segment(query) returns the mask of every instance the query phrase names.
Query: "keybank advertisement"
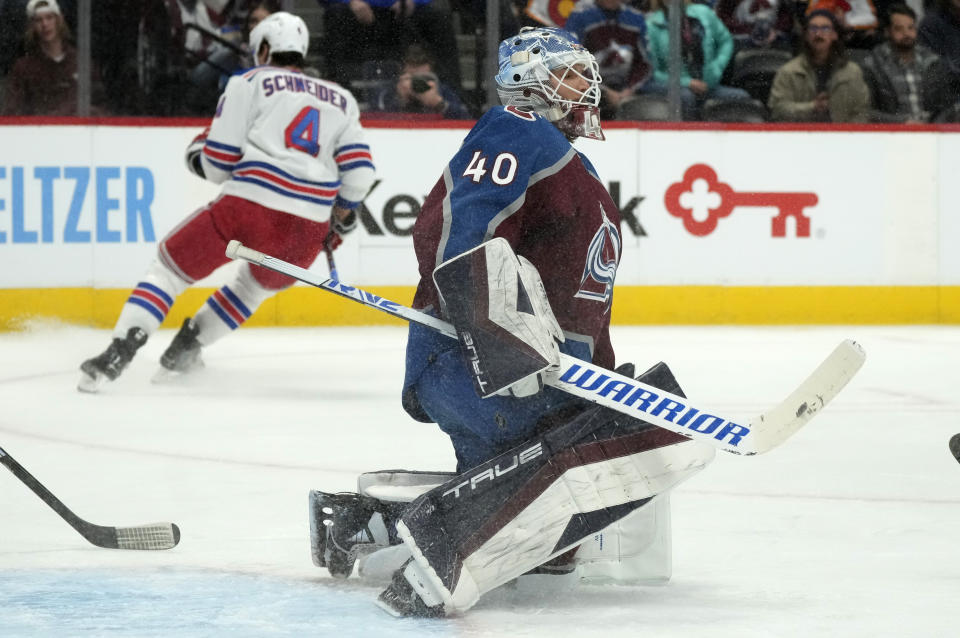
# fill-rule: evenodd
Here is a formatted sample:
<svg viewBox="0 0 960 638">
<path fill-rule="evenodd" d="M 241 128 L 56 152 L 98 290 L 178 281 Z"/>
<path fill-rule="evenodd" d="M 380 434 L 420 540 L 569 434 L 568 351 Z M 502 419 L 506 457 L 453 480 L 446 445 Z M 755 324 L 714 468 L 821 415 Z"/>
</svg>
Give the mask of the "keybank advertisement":
<svg viewBox="0 0 960 638">
<path fill-rule="evenodd" d="M 581 140 L 576 146 L 590 158 L 621 210 L 623 256 L 616 283 L 628 285 L 932 285 L 960 283 L 960 260 L 952 249 L 960 238 L 958 183 L 953 176 L 940 174 L 960 159 L 960 136 L 932 133 L 644 131 L 618 128 L 608 131 L 607 142 Z M 199 128 L 132 127 L 0 126 L 0 288 L 74 287 L 121 288 L 130 287 L 155 254 L 158 240 L 190 213 L 217 196 L 218 187 L 187 172 L 182 153 Z M 414 285 L 418 278 L 409 234 L 422 203 L 466 133 L 466 129 L 367 129 L 378 176 L 361 212 L 359 229 L 336 253 L 341 276 L 361 285 Z M 313 268 L 325 273 L 325 260 L 319 259 Z M 222 273 L 201 284 L 219 284 Z"/>
</svg>

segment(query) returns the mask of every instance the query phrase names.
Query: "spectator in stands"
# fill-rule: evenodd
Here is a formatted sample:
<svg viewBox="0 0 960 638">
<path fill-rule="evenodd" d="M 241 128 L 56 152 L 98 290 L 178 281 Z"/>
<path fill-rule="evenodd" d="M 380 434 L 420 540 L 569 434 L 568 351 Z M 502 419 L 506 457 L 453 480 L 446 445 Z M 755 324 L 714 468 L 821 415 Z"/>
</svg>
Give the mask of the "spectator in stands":
<svg viewBox="0 0 960 638">
<path fill-rule="evenodd" d="M 140 91 L 138 53 L 139 24 L 142 18 L 143 10 L 139 3 L 126 0 L 98 0 L 90 3 L 91 55 L 93 62 L 99 70 L 108 101 L 102 106 L 115 115 L 128 115 L 141 114 L 143 106 Z M 65 0 L 58 0 L 66 21 L 70 26 L 70 17 Z"/>
<path fill-rule="evenodd" d="M 439 115 L 447 119 L 470 119 L 470 113 L 460 100 L 456 93 L 440 81 L 433 69 L 431 59 L 424 49 L 418 45 L 410 45 L 404 57 L 403 66 L 395 84 L 381 91 L 375 100 L 374 109 L 383 112 Z"/>
<path fill-rule="evenodd" d="M 231 75 L 244 72 L 251 67 L 256 66 L 253 53 L 249 51 L 249 35 L 262 20 L 272 14 L 283 10 L 282 0 L 257 0 L 249 4 L 242 25 L 242 46 L 247 53 L 236 61 L 235 67 L 231 69 Z M 220 80 L 220 91 L 224 89 L 229 77 L 226 73 Z"/>
<path fill-rule="evenodd" d="M 423 43 L 435 61 L 437 74 L 442 82 L 459 92 L 461 85 L 458 50 L 451 23 L 451 15 L 448 9 L 435 7 L 430 0 L 317 0 L 324 8 L 324 56 L 327 63 L 326 76 L 332 80 L 349 87 L 350 80 L 359 73 L 359 63 L 370 61 L 399 60 L 407 45 L 414 42 Z"/>
<path fill-rule="evenodd" d="M 245 36 L 246 41 L 249 37 L 249 33 L 265 18 L 271 14 L 282 10 L 281 0 L 259 0 L 252 5 L 249 10 L 247 16 L 245 26 L 246 31 Z"/>
<path fill-rule="evenodd" d="M 0 76 L 7 76 L 14 62 L 24 55 L 24 35 L 28 27 L 28 21 L 25 10 L 28 0 L 0 0 Z M 77 10 L 76 4 L 77 0 L 58 0 L 62 14 L 68 25 L 75 25 Z M 99 0 L 95 5 L 105 1 Z"/>
<path fill-rule="evenodd" d="M 838 20 L 843 30 L 845 46 L 856 48 L 870 48 L 878 43 L 878 13 L 872 0 L 812 0 L 807 4 L 806 13 L 807 17 L 815 11 L 824 10 L 831 12 Z"/>
<path fill-rule="evenodd" d="M 866 122 L 869 110 L 869 92 L 860 67 L 848 59 L 840 35 L 842 26 L 834 14 L 826 10 L 816 10 L 807 17 L 802 52 L 778 70 L 775 76 L 768 103 L 773 119 L 787 121 Z"/>
<path fill-rule="evenodd" d="M 486 27 L 487 0 L 454 0 L 461 19 L 461 27 L 464 33 L 483 35 Z M 521 27 L 519 16 L 521 12 L 521 7 L 516 0 L 498 0 L 499 6 L 499 42 L 517 33 Z"/>
<path fill-rule="evenodd" d="M 791 0 L 718 0 L 715 6 L 715 12 L 731 33 L 737 50 L 748 48 L 778 48 L 790 50 L 792 42 L 794 21 L 794 8 Z"/>
<path fill-rule="evenodd" d="M 641 12 L 619 0 L 596 0 L 595 3 L 582 3 L 569 15 L 564 27 L 576 36 L 580 41 L 596 58 L 603 81 L 601 88 L 601 119 L 612 119 L 620 103 L 634 95 L 649 77 L 652 69 L 646 50 L 646 22 Z"/>
<path fill-rule="evenodd" d="M 733 53 L 733 40 L 731 34 L 709 6 L 686 0 L 682 31 L 681 53 L 683 66 L 680 82 L 684 119 L 697 119 L 700 105 L 708 99 L 743 100 L 749 99 L 749 94 L 742 89 L 721 85 L 720 81 Z M 643 93 L 666 94 L 669 77 L 669 31 L 666 0 L 654 0 L 652 5 L 658 9 L 649 15 L 648 24 L 649 49 L 654 68 L 653 79 L 643 87 Z"/>
<path fill-rule="evenodd" d="M 862 64 L 867 82 L 871 89 L 873 106 L 870 119 L 877 122 L 920 123 L 929 121 L 930 114 L 924 110 L 921 87 L 924 83 L 924 78 L 939 58 L 936 54 L 916 42 L 917 31 L 916 12 L 905 4 L 894 4 L 888 10 L 887 41 L 875 47 Z"/>
<path fill-rule="evenodd" d="M 6 76 L 15 61 L 23 55 L 23 42 L 26 25 L 25 8 L 27 0 L 0 0 L 0 76 Z"/>
<path fill-rule="evenodd" d="M 918 42 L 927 47 L 946 61 L 950 69 L 955 76 L 960 78 L 960 0 L 936 0 L 935 5 L 928 8 L 920 24 L 918 35 Z"/>
<path fill-rule="evenodd" d="M 6 115 L 35 115 L 62 116 L 77 115 L 77 62 L 76 51 L 70 42 L 70 31 L 61 13 L 57 0 L 30 0 L 26 6 L 26 13 L 29 24 L 25 38 L 25 55 L 16 61 L 7 80 L 2 113 Z M 104 115 L 105 111 L 96 105 L 104 103 L 105 96 L 97 69 L 93 68 L 91 72 L 91 114 Z"/>
</svg>

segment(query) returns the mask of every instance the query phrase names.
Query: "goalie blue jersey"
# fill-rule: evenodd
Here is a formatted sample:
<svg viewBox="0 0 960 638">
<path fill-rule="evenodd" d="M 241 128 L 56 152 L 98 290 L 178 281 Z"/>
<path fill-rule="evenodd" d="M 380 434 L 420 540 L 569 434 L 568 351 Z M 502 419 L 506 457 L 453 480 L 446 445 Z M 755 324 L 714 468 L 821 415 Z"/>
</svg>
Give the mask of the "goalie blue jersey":
<svg viewBox="0 0 960 638">
<path fill-rule="evenodd" d="M 621 251 L 620 218 L 618 210 L 591 164 L 552 123 L 540 116 L 510 107 L 493 107 L 476 123 L 428 196 L 412 230 L 420 277 L 413 307 L 439 314 L 438 296 L 431 275 L 437 265 L 494 237 L 506 238 L 515 252 L 531 261 L 541 275 L 552 308 L 567 340 L 560 348 L 568 354 L 612 368 L 615 358 L 608 334 L 614 282 Z M 439 352 L 458 347 L 456 341 L 411 324 L 408 343 L 405 389 L 417 382 L 424 367 Z"/>
</svg>

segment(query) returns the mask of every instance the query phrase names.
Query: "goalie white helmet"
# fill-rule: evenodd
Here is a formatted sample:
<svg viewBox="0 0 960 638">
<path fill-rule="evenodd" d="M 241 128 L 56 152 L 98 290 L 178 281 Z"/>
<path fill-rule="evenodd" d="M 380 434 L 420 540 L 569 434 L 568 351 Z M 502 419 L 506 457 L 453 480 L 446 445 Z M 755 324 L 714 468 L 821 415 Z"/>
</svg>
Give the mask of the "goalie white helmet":
<svg viewBox="0 0 960 638">
<path fill-rule="evenodd" d="M 251 50 L 256 58 L 262 43 L 265 42 L 269 45 L 271 54 L 287 52 L 294 52 L 306 56 L 309 45 L 309 33 L 305 22 L 298 16 L 282 11 L 271 14 L 262 20 L 250 33 L 250 42 Z"/>
<path fill-rule="evenodd" d="M 501 104 L 540 113 L 570 137 L 580 136 L 604 140 L 599 118 L 600 84 L 602 80 L 595 57 L 582 46 L 572 34 L 562 29 L 549 27 L 525 27 L 517 35 L 502 41 L 499 47 L 499 71 L 495 79 Z"/>
</svg>

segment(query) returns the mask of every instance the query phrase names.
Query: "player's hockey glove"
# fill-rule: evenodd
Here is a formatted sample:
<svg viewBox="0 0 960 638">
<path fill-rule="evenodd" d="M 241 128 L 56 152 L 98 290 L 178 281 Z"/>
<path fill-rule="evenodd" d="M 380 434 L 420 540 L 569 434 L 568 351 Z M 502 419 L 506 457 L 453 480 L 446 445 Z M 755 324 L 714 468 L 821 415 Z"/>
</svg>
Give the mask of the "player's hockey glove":
<svg viewBox="0 0 960 638">
<path fill-rule="evenodd" d="M 188 170 L 202 178 L 205 178 L 201 157 L 206 140 L 209 133 L 209 126 L 193 139 L 193 141 L 187 146 L 185 158 Z"/>
<path fill-rule="evenodd" d="M 345 209 L 335 208 L 331 218 L 331 227 L 333 231 L 342 237 L 356 229 L 358 224 L 358 217 L 355 209 L 351 209 L 342 217 L 336 213 Z"/>
<path fill-rule="evenodd" d="M 355 209 L 349 210 L 335 206 L 331 212 L 330 223 L 330 231 L 324 241 L 325 248 L 330 251 L 334 250 L 343 243 L 343 236 L 357 228 L 358 222 L 358 217 Z M 346 215 L 341 216 L 342 211 Z"/>
</svg>

